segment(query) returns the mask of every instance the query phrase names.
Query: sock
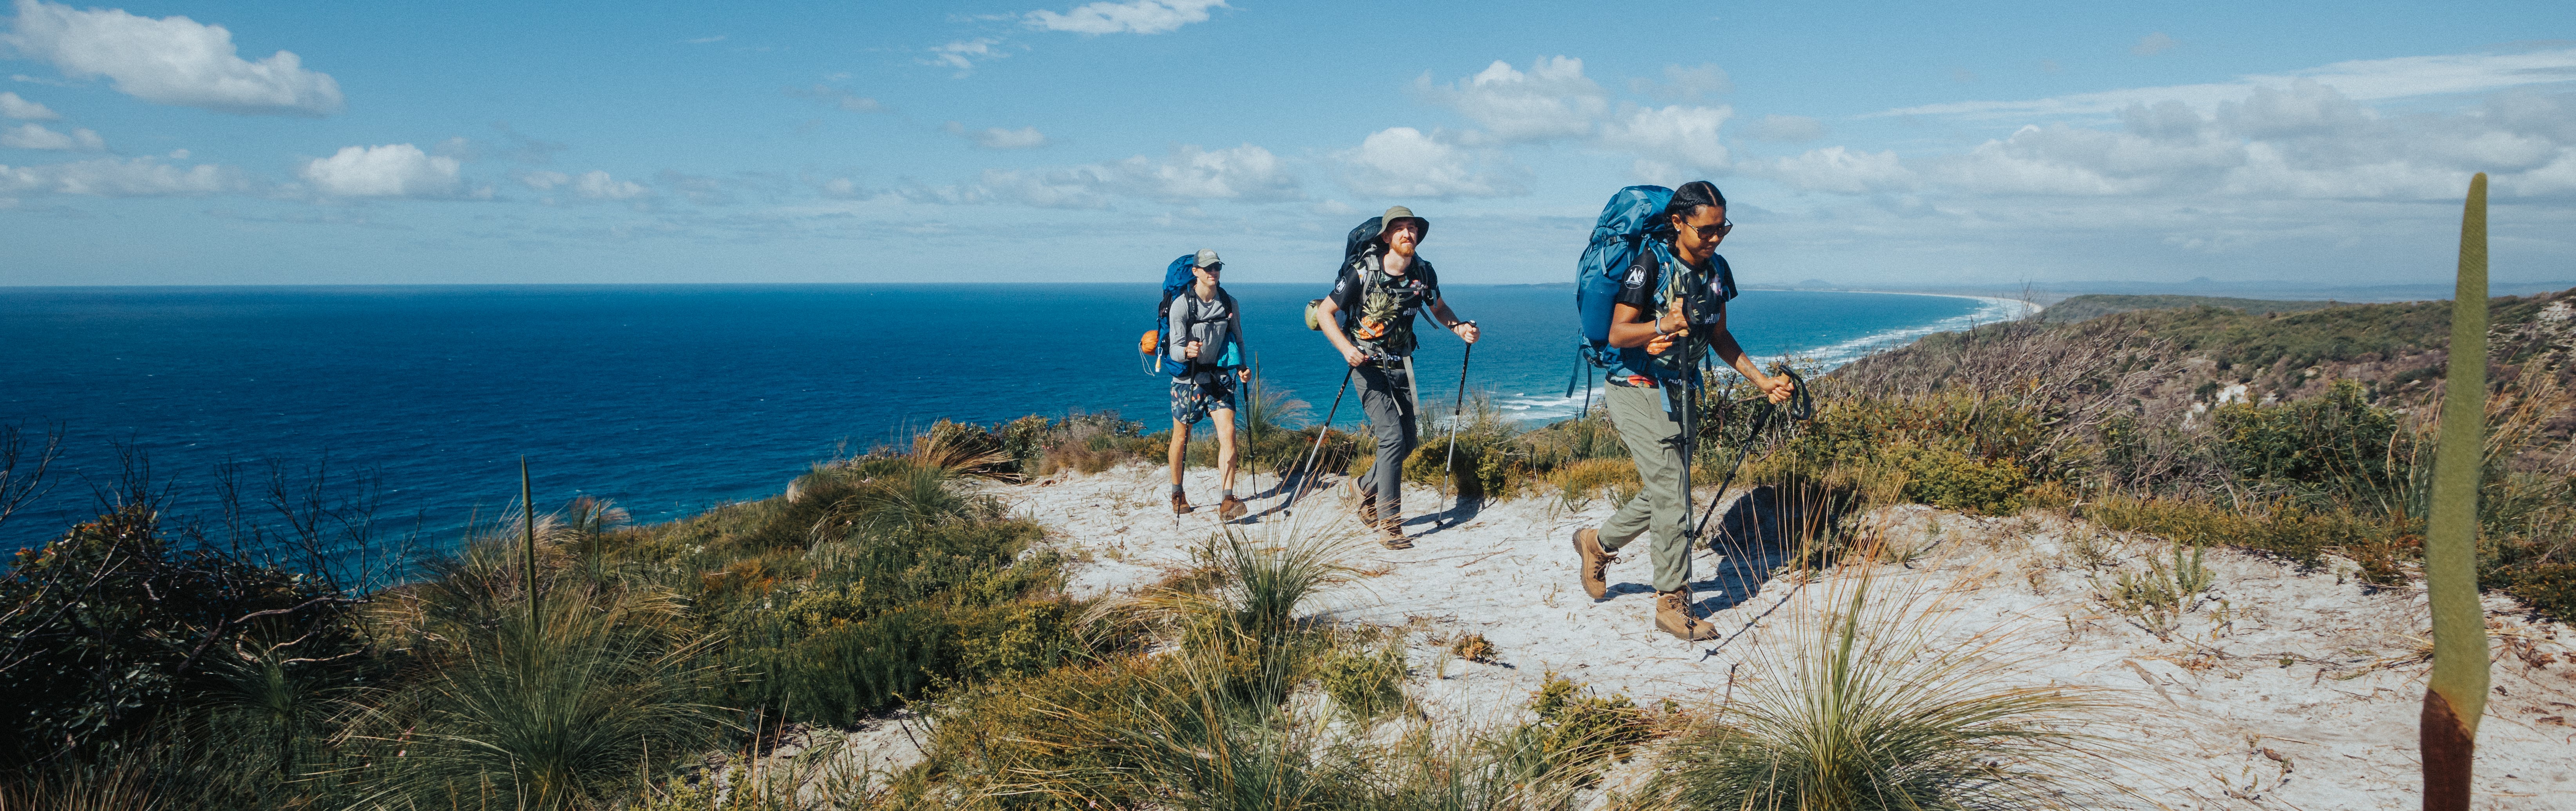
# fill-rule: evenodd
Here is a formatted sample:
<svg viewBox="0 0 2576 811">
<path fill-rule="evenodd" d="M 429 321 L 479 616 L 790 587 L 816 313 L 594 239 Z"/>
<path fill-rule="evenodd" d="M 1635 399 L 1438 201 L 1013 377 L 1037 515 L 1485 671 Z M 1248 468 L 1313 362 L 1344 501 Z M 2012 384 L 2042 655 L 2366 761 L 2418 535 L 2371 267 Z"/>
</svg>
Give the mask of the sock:
<svg viewBox="0 0 2576 811">
<path fill-rule="evenodd" d="M 1233 492 L 1230 488 L 1221 490 L 1220 501 L 1227 499 L 1233 498 Z"/>
<path fill-rule="evenodd" d="M 1172 494 L 1183 494 L 1184 490 L 1183 485 L 1179 484 L 1173 484 L 1171 490 Z"/>
</svg>

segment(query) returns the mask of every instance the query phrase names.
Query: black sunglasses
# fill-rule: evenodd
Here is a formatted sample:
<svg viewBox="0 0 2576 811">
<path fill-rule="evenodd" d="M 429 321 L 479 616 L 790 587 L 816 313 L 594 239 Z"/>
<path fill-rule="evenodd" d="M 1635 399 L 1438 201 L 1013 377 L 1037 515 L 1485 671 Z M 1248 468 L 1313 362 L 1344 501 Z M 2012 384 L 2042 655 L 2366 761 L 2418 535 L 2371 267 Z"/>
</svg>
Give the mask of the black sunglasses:
<svg viewBox="0 0 2576 811">
<path fill-rule="evenodd" d="M 1690 226 L 1700 239 L 1707 239 L 1729 233 L 1733 227 L 1730 219 L 1722 219 L 1721 223 L 1708 226 Z"/>
<path fill-rule="evenodd" d="M 1203 270 L 1212 273 L 1216 273 L 1221 272 L 1224 262 L 1218 262 L 1207 265 L 1194 267 L 1198 270 Z"/>
</svg>

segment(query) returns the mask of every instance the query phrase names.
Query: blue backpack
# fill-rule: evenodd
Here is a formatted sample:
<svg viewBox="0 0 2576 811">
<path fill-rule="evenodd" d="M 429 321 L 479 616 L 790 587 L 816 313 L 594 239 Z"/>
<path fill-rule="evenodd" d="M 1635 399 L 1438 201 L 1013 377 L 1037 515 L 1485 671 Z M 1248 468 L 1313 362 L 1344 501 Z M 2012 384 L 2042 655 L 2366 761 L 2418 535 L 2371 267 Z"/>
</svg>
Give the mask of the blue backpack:
<svg viewBox="0 0 2576 811">
<path fill-rule="evenodd" d="M 1606 202 L 1578 265 L 1576 299 L 1582 333 L 1578 338 L 1578 354 L 1597 368 L 1619 367 L 1624 351 L 1609 347 L 1608 342 L 1614 303 L 1626 272 L 1642 250 L 1663 251 L 1662 243 L 1673 233 L 1669 222 L 1661 215 L 1675 192 L 1660 186 L 1640 185 L 1622 188 Z M 1659 256 L 1669 262 L 1669 255 Z"/>
<path fill-rule="evenodd" d="M 1641 251 L 1652 250 L 1667 269 L 1681 264 L 1669 251 L 1674 231 L 1663 213 L 1675 191 L 1660 186 L 1642 185 L 1626 187 L 1616 192 L 1604 206 L 1578 266 L 1576 298 L 1582 332 L 1577 343 L 1578 355 L 1595 367 L 1609 369 L 1625 368 L 1639 374 L 1649 374 L 1649 355 L 1641 348 L 1616 349 L 1607 345 L 1615 299 L 1624 281 L 1624 275 Z M 1719 302 L 1733 297 L 1735 290 L 1730 271 L 1722 257 L 1714 257 Z"/>
<path fill-rule="evenodd" d="M 1190 364 L 1171 362 L 1169 358 L 1169 339 L 1171 331 L 1169 320 L 1170 305 L 1175 298 L 1186 293 L 1195 281 L 1193 270 L 1197 254 L 1193 252 L 1176 258 L 1167 268 L 1156 312 L 1155 329 L 1145 332 L 1139 344 L 1140 360 L 1147 374 L 1160 373 L 1180 377 L 1190 373 Z M 1236 368 L 1241 366 L 1240 335 L 1229 333 L 1223 352 L 1213 363 L 1220 368 Z M 1231 311 L 1235 308 L 1230 294 L 1220 291 Z"/>
</svg>

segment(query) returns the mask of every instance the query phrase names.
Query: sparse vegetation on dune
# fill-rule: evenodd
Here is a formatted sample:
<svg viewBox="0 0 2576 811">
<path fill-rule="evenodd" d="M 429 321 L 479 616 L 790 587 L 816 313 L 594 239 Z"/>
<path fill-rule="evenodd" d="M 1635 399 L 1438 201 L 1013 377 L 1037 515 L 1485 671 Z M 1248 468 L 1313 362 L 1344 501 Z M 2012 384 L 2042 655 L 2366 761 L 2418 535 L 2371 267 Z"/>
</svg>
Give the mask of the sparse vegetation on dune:
<svg viewBox="0 0 2576 811">
<path fill-rule="evenodd" d="M 1346 539 L 1305 513 L 1210 535 L 1192 567 L 1140 592 L 1076 600 L 1043 527 L 990 498 L 989 482 L 1045 482 L 1127 463 L 1161 464 L 1168 436 L 1109 413 L 1026 418 L 991 426 L 938 421 L 901 445 L 816 465 L 774 498 L 722 506 L 676 522 L 632 527 L 612 504 L 585 499 L 528 522 L 512 511 L 397 582 L 317 550 L 373 542 L 363 504 L 271 482 L 279 528 L 165 516 L 149 477 L 128 476 L 93 520 L 18 558 L 0 585 L 1 808 L 778 809 L 865 808 L 1559 808 L 1599 786 L 1617 762 L 1648 752 L 1669 768 L 1617 799 L 1627 807 L 2093 807 L 2121 796 L 2094 768 L 2126 755 L 2080 726 L 2109 705 L 2102 694 L 2012 686 L 1990 641 L 1937 638 L 1922 599 L 1862 600 L 1867 577 L 1827 576 L 1822 567 L 1920 559 L 1859 519 L 1875 507 L 1913 503 L 1993 518 L 2054 511 L 2112 531 L 2164 537 L 2140 564 L 2069 537 L 2101 606 L 2161 637 L 2207 603 L 2206 550 L 2231 546 L 2392 586 L 2417 577 L 2427 506 L 2444 317 L 2435 306 L 2366 304 L 2269 315 L 2210 308 L 2121 312 L 2072 323 L 2016 322 L 1931 338 L 1814 378 L 1818 410 L 1803 424 L 1769 417 L 1738 381 L 1713 380 L 1693 480 L 1710 487 L 1749 445 L 1739 482 L 1769 488 L 1775 513 L 1728 526 L 1720 542 L 1783 546 L 1787 580 L 1827 582 L 1753 685 L 1710 704 L 1642 706 L 1550 673 L 1519 714 L 1486 728 L 1434 724 L 1416 697 L 1423 670 L 1498 656 L 1482 633 L 1439 636 L 1318 619 L 1313 598 L 1354 578 Z M 2478 519 L 2478 582 L 2560 618 L 2576 616 L 2576 408 L 2570 295 L 2496 300 Z M 1543 498 L 1574 508 L 1633 495 L 1638 483 L 1616 432 L 1599 413 L 1524 430 L 1480 397 L 1457 426 L 1431 425 L 1404 478 L 1469 499 Z M 1321 438 L 1320 471 L 1368 464 L 1356 434 L 1308 424 L 1312 406 L 1257 384 L 1245 390 L 1244 470 L 1263 477 L 1291 476 Z M 923 760 L 885 772 L 834 763 L 850 728 L 901 709 Z M 0 458 L 0 521 L 31 468 L 13 431 Z M 1190 461 L 1213 462 L 1213 438 L 1199 436 Z"/>
</svg>

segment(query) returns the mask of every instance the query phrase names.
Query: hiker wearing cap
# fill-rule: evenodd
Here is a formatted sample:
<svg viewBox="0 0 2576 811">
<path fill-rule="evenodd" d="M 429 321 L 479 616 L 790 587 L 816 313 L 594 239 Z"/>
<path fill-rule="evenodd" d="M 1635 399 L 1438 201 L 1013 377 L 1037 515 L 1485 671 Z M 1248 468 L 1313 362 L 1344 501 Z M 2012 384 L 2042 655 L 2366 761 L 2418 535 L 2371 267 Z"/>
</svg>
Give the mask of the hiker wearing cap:
<svg viewBox="0 0 2576 811">
<path fill-rule="evenodd" d="M 1621 351 L 1605 395 L 1608 411 L 1642 479 L 1643 492 L 1626 502 L 1601 527 L 1580 529 L 1573 536 L 1582 587 L 1596 600 L 1607 597 L 1606 566 L 1635 538 L 1650 531 L 1656 628 L 1687 640 L 1714 638 L 1717 629 L 1699 618 L 1690 598 L 1691 555 L 1682 416 L 1690 406 L 1682 396 L 1700 357 L 1711 351 L 1777 403 L 1790 397 L 1793 385 L 1787 378 L 1767 375 L 1745 354 L 1727 328 L 1725 302 L 1736 295 L 1734 280 L 1716 249 L 1731 229 L 1722 192 L 1704 180 L 1676 188 L 1660 216 L 1673 231 L 1649 237 L 1663 244 L 1638 252 L 1614 296 L 1607 343 Z"/>
<path fill-rule="evenodd" d="M 1456 316 L 1440 295 L 1435 270 L 1416 250 L 1429 225 L 1405 206 L 1394 206 L 1379 219 L 1380 233 L 1342 267 L 1331 294 L 1316 305 L 1316 324 L 1361 380 L 1361 402 L 1376 439 L 1376 455 L 1368 472 L 1358 481 L 1358 512 L 1363 524 L 1382 534 L 1382 544 L 1395 550 L 1412 546 L 1402 533 L 1400 505 L 1403 463 L 1417 444 L 1418 390 L 1409 358 L 1416 346 L 1414 314 L 1425 310 L 1433 321 L 1471 345 L 1479 338 L 1477 326 Z"/>
<path fill-rule="evenodd" d="M 1217 463 L 1222 490 L 1217 508 L 1220 521 L 1231 521 L 1246 514 L 1246 507 L 1233 493 L 1236 464 L 1235 427 L 1237 372 L 1240 366 L 1241 318 L 1234 300 L 1218 284 L 1223 264 L 1215 250 L 1200 249 L 1191 268 L 1195 283 L 1170 301 L 1168 316 L 1171 338 L 1168 342 L 1169 361 L 1183 366 L 1183 372 L 1173 378 L 1170 390 L 1170 409 L 1173 425 L 1169 454 L 1172 506 L 1175 514 L 1186 514 L 1192 509 L 1184 494 L 1183 475 L 1187 445 L 1193 424 L 1214 417 L 1218 443 Z"/>
</svg>

